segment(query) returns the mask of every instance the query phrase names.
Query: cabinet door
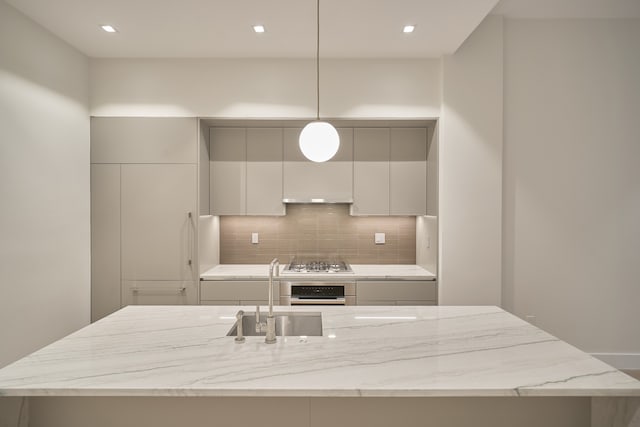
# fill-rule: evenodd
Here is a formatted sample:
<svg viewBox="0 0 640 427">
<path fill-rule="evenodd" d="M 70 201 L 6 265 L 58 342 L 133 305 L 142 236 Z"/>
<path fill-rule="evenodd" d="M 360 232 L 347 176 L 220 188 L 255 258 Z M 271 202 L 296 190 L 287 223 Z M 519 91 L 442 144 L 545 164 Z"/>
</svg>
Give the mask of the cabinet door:
<svg viewBox="0 0 640 427">
<path fill-rule="evenodd" d="M 211 128 L 210 137 L 210 188 L 211 194 L 210 201 L 212 215 L 246 215 L 246 128 Z"/>
<path fill-rule="evenodd" d="M 412 301 L 417 305 L 423 305 L 425 301 L 437 301 L 437 282 L 433 281 L 401 281 L 382 280 L 378 281 L 358 281 L 356 285 L 356 292 L 358 305 L 365 305 L 364 302 L 378 301 L 386 303 L 393 301 L 395 306 L 400 302 L 404 305 L 409 305 Z"/>
<path fill-rule="evenodd" d="M 223 300 L 230 301 L 268 301 L 268 281 L 200 281 L 200 297 L 201 301 Z M 279 302 L 279 287 L 274 284 L 274 303 Z"/>
<path fill-rule="evenodd" d="M 427 159 L 427 128 L 392 128 L 390 133 L 391 147 L 390 180 L 390 215 L 426 215 Z"/>
<path fill-rule="evenodd" d="M 310 161 L 304 157 L 298 146 L 300 128 L 284 128 L 284 198 L 298 200 L 323 199 L 343 201 L 353 201 L 353 131 L 350 127 L 337 129 L 340 137 L 340 148 L 334 157 L 327 162 L 317 163 Z"/>
<path fill-rule="evenodd" d="M 354 133 L 354 163 L 353 180 L 354 196 L 351 211 L 351 215 L 389 215 L 389 202 L 390 130 L 386 128 L 355 128 Z"/>
<path fill-rule="evenodd" d="M 122 259 L 123 279 L 131 281 L 148 280 L 167 280 L 172 281 L 195 280 L 197 276 L 196 265 L 193 258 L 195 250 L 195 220 L 193 216 L 196 211 L 197 166 L 184 164 L 140 165 L 127 165 L 121 165 L 122 193 L 121 219 L 122 223 Z"/>
<path fill-rule="evenodd" d="M 191 281 L 123 281 L 122 298 L 122 306 L 133 305 L 192 305 L 197 304 L 198 300 L 197 295 L 197 282 Z"/>
<path fill-rule="evenodd" d="M 197 163 L 198 154 L 197 119 L 193 118 L 149 118 L 117 117 L 93 117 L 91 121 L 91 163 Z"/>
<path fill-rule="evenodd" d="M 396 305 L 396 301 L 392 300 L 374 300 L 376 299 L 370 300 L 358 298 L 357 299 L 357 305 L 362 306 L 394 306 Z"/>
<path fill-rule="evenodd" d="M 120 164 L 92 164 L 91 169 L 91 308 L 91 322 L 95 321 L 121 308 L 120 285 L 121 275 L 120 260 Z"/>
<path fill-rule="evenodd" d="M 283 202 L 283 130 L 279 128 L 248 128 L 247 133 L 246 193 L 246 215 L 285 215 L 285 209 Z"/>
</svg>

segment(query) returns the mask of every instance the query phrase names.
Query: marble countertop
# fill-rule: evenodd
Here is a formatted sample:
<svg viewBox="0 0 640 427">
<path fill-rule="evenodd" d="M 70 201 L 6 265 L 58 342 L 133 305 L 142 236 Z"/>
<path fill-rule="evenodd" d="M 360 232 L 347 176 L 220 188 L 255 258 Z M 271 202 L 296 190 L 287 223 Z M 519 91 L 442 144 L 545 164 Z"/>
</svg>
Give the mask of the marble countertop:
<svg viewBox="0 0 640 427">
<path fill-rule="evenodd" d="M 493 306 L 466 307 L 444 306 L 416 307 L 288 307 L 286 311 L 322 311 L 323 337 L 278 337 L 277 344 L 265 345 L 263 337 L 247 337 L 245 343 L 239 344 L 225 334 L 234 323 L 237 307 L 201 306 L 128 306 L 0 370 L 0 396 L 378 396 L 640 396 L 640 382 L 512 315 Z"/>
<path fill-rule="evenodd" d="M 436 276 L 429 271 L 417 265 L 403 264 L 379 264 L 373 265 L 361 264 L 350 265 L 354 273 L 322 273 L 318 274 L 304 273 L 282 273 L 284 265 L 279 266 L 282 278 L 298 279 L 303 278 L 309 280 L 319 279 L 328 280 L 342 280 L 349 278 L 356 280 L 378 280 L 382 279 L 413 280 L 435 280 Z M 269 266 L 262 264 L 221 264 L 210 269 L 199 276 L 204 280 L 252 280 L 267 279 Z"/>
</svg>

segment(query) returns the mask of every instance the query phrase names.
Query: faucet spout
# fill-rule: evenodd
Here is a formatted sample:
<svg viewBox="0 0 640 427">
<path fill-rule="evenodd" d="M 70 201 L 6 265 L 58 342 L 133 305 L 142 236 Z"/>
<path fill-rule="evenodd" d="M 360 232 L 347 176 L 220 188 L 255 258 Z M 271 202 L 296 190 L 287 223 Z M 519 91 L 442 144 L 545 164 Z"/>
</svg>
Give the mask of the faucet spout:
<svg viewBox="0 0 640 427">
<path fill-rule="evenodd" d="M 273 296 L 274 292 L 273 288 L 274 282 L 274 275 L 279 278 L 279 262 L 277 258 L 274 258 L 270 264 L 269 269 L 269 288 L 268 292 L 269 304 L 269 309 L 267 319 L 267 329 L 266 333 L 265 342 L 269 344 L 276 342 L 275 327 L 275 319 L 273 315 Z"/>
</svg>

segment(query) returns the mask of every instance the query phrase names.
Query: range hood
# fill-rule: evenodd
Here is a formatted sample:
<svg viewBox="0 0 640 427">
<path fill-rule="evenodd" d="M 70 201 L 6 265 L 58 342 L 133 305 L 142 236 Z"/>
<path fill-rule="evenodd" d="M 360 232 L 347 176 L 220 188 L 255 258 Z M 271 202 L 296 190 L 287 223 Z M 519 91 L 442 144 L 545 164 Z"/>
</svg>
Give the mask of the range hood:
<svg viewBox="0 0 640 427">
<path fill-rule="evenodd" d="M 284 198 L 282 203 L 289 204 L 352 204 L 354 199 L 341 199 L 319 198 Z"/>
</svg>

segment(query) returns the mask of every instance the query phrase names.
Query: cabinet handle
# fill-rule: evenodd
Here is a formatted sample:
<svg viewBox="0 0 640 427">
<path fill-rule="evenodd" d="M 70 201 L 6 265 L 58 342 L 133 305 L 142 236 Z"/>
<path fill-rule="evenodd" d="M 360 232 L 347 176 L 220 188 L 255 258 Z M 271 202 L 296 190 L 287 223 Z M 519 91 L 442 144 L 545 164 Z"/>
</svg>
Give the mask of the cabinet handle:
<svg viewBox="0 0 640 427">
<path fill-rule="evenodd" d="M 186 292 L 186 287 L 182 285 L 182 287 L 175 289 L 142 288 L 136 287 L 131 288 L 132 293 L 138 294 L 143 293 L 153 294 L 164 293 L 174 294 L 179 293 L 177 294 L 182 294 Z"/>
<path fill-rule="evenodd" d="M 191 267 L 193 263 L 193 235 L 192 231 L 193 221 L 192 212 L 187 212 L 188 219 L 189 223 L 189 228 L 187 240 L 188 248 L 188 257 L 187 264 L 190 268 Z"/>
</svg>

